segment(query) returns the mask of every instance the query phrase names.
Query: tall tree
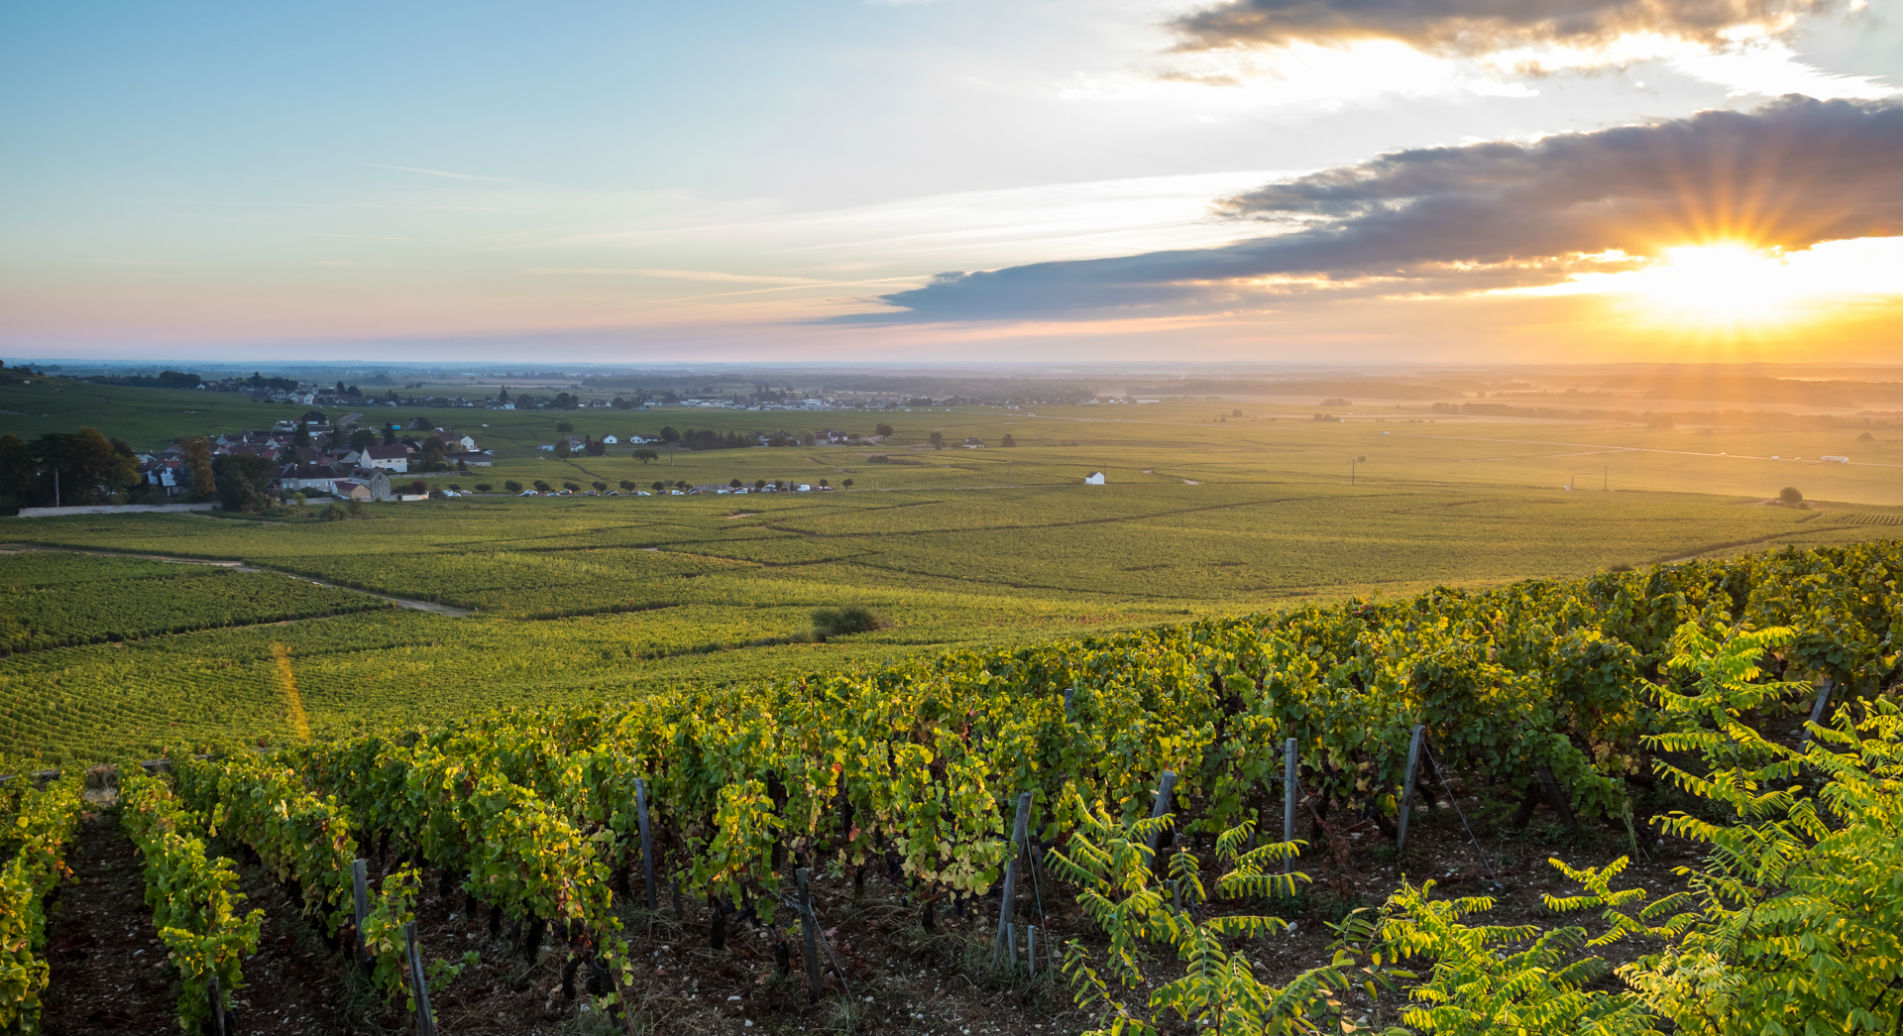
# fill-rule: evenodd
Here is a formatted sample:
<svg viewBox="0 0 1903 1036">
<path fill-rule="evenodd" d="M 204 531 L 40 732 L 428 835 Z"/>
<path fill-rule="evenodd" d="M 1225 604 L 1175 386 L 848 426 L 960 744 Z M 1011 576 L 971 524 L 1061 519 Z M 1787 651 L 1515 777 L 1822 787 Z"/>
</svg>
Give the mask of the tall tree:
<svg viewBox="0 0 1903 1036">
<path fill-rule="evenodd" d="M 207 502 L 217 499 L 217 493 L 210 442 L 202 437 L 194 437 L 184 442 L 185 463 L 187 471 L 189 497 L 194 501 Z"/>
<path fill-rule="evenodd" d="M 263 457 L 249 454 L 231 454 L 217 458 L 214 464 L 214 477 L 218 496 L 224 509 L 230 511 L 262 512 L 269 503 L 269 488 L 272 464 Z"/>
<path fill-rule="evenodd" d="M 0 506 L 10 511 L 21 506 L 33 506 L 37 493 L 37 469 L 32 452 L 25 441 L 15 434 L 0 436 Z"/>
</svg>

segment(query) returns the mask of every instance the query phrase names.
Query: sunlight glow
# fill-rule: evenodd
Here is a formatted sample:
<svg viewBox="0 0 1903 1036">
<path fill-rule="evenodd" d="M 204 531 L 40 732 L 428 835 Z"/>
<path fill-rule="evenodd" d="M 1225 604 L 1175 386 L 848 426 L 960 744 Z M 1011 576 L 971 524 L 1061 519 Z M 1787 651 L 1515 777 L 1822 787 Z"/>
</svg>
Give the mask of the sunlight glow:
<svg viewBox="0 0 1903 1036">
<path fill-rule="evenodd" d="M 1644 271 L 1636 280 L 1634 290 L 1651 312 L 1669 322 L 1710 327 L 1744 328 L 1792 318 L 1803 291 L 1790 274 L 1782 257 L 1735 241 L 1667 248 L 1662 262 Z"/>
</svg>

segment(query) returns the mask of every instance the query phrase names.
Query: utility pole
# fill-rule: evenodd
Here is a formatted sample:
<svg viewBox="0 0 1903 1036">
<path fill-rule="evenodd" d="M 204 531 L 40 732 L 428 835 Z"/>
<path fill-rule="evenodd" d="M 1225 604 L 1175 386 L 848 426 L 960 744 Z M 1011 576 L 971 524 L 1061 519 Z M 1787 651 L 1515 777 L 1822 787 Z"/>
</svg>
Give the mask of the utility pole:
<svg viewBox="0 0 1903 1036">
<path fill-rule="evenodd" d="M 1609 490 L 1609 465 L 1602 468 L 1602 492 Z"/>
<path fill-rule="evenodd" d="M 1355 471 L 1358 461 L 1354 459 L 1351 459 L 1351 486 L 1355 485 L 1356 477 Z"/>
</svg>

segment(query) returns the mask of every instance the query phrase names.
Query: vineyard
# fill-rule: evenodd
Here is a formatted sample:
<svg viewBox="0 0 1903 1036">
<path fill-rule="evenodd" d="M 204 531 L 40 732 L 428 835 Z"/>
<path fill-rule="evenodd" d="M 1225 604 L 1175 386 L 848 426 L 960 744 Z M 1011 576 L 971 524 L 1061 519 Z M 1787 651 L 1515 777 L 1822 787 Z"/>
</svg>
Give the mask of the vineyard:
<svg viewBox="0 0 1903 1036">
<path fill-rule="evenodd" d="M 234 896 L 235 866 L 250 866 L 329 953 L 335 979 L 387 1026 L 409 1025 L 432 997 L 445 1031 L 740 1031 L 751 1027 L 879 1032 L 1104 1028 L 1113 1032 L 1887 1032 L 1903 1021 L 1903 809 L 1903 719 L 1897 710 L 1903 546 L 1888 541 L 1470 590 L 1437 589 L 1406 600 L 1318 606 L 1011 649 L 960 651 L 827 675 L 663 693 L 630 703 L 504 709 L 458 721 L 174 761 L 158 780 L 119 768 L 120 823 L 142 856 L 148 902 L 175 975 L 177 1023 L 196 1032 L 246 1017 L 261 919 Z M 30 1030 L 41 999 L 59 1010 L 62 966 L 47 967 L 44 898 L 57 883 L 80 803 L 70 777 L 40 790 L 11 789 L 7 894 L 25 925 L 4 942 L 8 1023 Z M 1502 856 L 1531 832 L 1612 863 L 1510 870 Z"/>
<path fill-rule="evenodd" d="M 0 661 L 0 773 L 296 739 L 280 672 L 288 665 L 313 734 L 332 737 L 516 706 L 613 702 L 682 685 L 705 687 L 848 669 L 952 650 L 979 650 L 1242 614 L 1271 605 L 1409 596 L 1447 582 L 1483 587 L 1535 575 L 1580 576 L 1622 566 L 1795 544 L 1820 547 L 1870 537 L 1871 527 L 1843 523 L 1844 514 L 1652 494 L 1577 494 L 1549 499 L 1464 487 L 1349 492 L 1345 486 L 1127 486 L 1102 496 L 1071 486 L 990 493 L 841 492 L 818 498 L 683 498 L 656 512 L 622 500 L 472 501 L 371 509 L 373 518 L 347 522 L 150 515 L 21 520 L 9 534 L 55 548 L 199 558 L 273 569 L 254 573 L 117 556 L 66 556 L 39 549 L 0 555 L 0 583 L 15 591 L 0 612 L 0 636 L 19 647 Z M 878 615 L 878 629 L 820 643 L 810 639 L 814 610 L 853 605 Z M 461 617 L 394 610 L 347 587 L 475 610 Z M 338 586 L 315 586 L 277 572 L 323 578 Z"/>
<path fill-rule="evenodd" d="M 0 593 L 9 599 L 10 611 L 0 618 L 0 655 L 51 648 L 375 610 L 387 607 L 383 602 L 351 592 L 290 579 L 272 573 L 248 572 L 150 561 L 44 553 L 26 553 L 13 556 L 0 569 Z"/>
</svg>

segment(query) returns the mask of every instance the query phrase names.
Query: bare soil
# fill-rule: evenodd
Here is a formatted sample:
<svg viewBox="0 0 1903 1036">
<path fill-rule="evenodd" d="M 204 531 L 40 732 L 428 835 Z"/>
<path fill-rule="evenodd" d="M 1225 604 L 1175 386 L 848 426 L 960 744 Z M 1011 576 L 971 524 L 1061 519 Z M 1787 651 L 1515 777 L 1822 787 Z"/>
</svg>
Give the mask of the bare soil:
<svg viewBox="0 0 1903 1036">
<path fill-rule="evenodd" d="M 1044 868 L 1023 877 L 1014 919 L 1040 927 L 1039 973 L 991 961 L 990 947 L 1000 907 L 997 894 L 962 904 L 937 902 L 929 929 L 910 890 L 875 866 L 856 890 L 852 873 L 816 876 L 812 896 L 830 958 L 822 951 L 823 991 L 811 997 L 797 915 L 783 906 L 771 925 L 728 913 L 723 947 L 712 948 L 715 912 L 706 902 L 686 901 L 678 914 L 665 888 L 657 912 L 642 910 L 640 882 L 617 900 L 636 964 L 625 1016 L 611 1017 L 591 1006 L 586 965 L 565 981 L 563 937 L 549 929 L 534 952 L 524 950 L 524 929 L 505 920 L 492 925 L 491 911 L 434 870 L 425 872 L 417 909 L 419 941 L 427 959 L 481 955 L 456 980 L 430 992 L 438 1030 L 446 1034 L 654 1034 L 873 1033 L 991 1036 L 1078 1032 L 1100 1020 L 1077 1009 L 1058 969 L 1066 943 L 1077 939 L 1101 962 L 1105 937 Z M 1492 895 L 1498 906 L 1475 923 L 1597 926 L 1595 917 L 1555 917 L 1540 899 L 1579 891 L 1545 861 L 1555 855 L 1575 865 L 1601 864 L 1631 851 L 1624 828 L 1590 824 L 1573 833 L 1542 805 L 1525 827 L 1514 826 L 1515 805 L 1454 785 L 1462 813 L 1443 801 L 1416 811 L 1405 861 L 1372 821 L 1338 816 L 1299 865 L 1315 878 L 1294 899 L 1214 904 L 1214 910 L 1279 915 L 1292 927 L 1241 947 L 1273 985 L 1328 960 L 1333 925 L 1355 908 L 1378 906 L 1402 879 L 1437 881 L 1437 896 Z M 47 1034 L 175 1032 L 176 982 L 149 921 L 136 852 L 109 815 L 88 815 L 50 924 Z M 289 892 L 255 864 L 241 864 L 248 904 L 268 913 L 260 952 L 247 962 L 238 1024 L 242 1033 L 392 1034 L 416 1031 L 402 1003 L 387 1004 L 299 912 Z M 1696 856 L 1688 844 L 1650 840 L 1618 886 L 1641 885 L 1656 895 L 1679 886 L 1670 869 Z M 1181 971 L 1169 951 L 1157 948 L 1144 965 L 1150 986 L 1124 993 L 1134 1008 Z M 1358 990 L 1347 997 L 1351 1011 L 1392 1022 L 1402 1004 L 1393 991 L 1372 1000 Z M 1192 1033 L 1194 1028 L 1165 1018 L 1165 1032 Z M 396 861 L 372 860 L 373 874 Z"/>
</svg>

